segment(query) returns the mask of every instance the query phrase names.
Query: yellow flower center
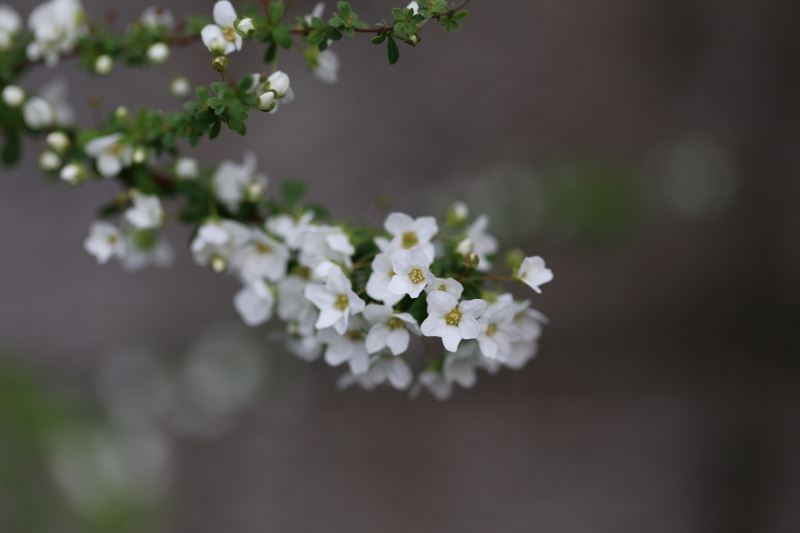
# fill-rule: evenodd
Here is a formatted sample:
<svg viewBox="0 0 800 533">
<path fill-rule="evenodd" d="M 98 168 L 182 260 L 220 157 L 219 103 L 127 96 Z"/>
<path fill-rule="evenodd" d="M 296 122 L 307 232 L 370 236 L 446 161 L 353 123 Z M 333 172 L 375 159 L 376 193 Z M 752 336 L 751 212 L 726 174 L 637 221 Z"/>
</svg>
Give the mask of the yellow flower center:
<svg viewBox="0 0 800 533">
<path fill-rule="evenodd" d="M 309 268 L 303 266 L 299 266 L 295 268 L 295 273 L 301 278 L 305 280 L 309 280 L 311 272 Z"/>
<path fill-rule="evenodd" d="M 222 30 L 222 34 L 224 39 L 230 42 L 235 42 L 235 32 L 234 28 L 230 27 L 227 27 Z"/>
<path fill-rule="evenodd" d="M 352 330 L 354 331 L 349 331 L 345 333 L 345 336 L 351 340 L 356 341 L 363 339 L 364 336 L 362 331 L 358 330 Z"/>
<path fill-rule="evenodd" d="M 408 275 L 411 280 L 413 284 L 418 284 L 424 281 L 425 279 L 424 275 L 420 269 L 413 269 Z"/>
<path fill-rule="evenodd" d="M 404 323 L 403 322 L 400 318 L 396 317 L 393 316 L 388 319 L 386 323 L 389 328 L 393 330 L 399 329 L 404 327 Z"/>
<path fill-rule="evenodd" d="M 349 304 L 349 297 L 345 294 L 340 294 L 337 298 L 334 305 L 335 308 L 341 311 L 343 311 L 348 308 Z"/>
<path fill-rule="evenodd" d="M 267 244 L 260 241 L 255 241 L 253 244 L 255 251 L 261 254 L 270 254 L 275 250 Z"/>
<path fill-rule="evenodd" d="M 441 284 L 438 289 L 439 290 L 445 292 L 446 292 L 446 286 L 445 284 Z"/>
<path fill-rule="evenodd" d="M 415 232 L 407 232 L 402 235 L 402 247 L 405 249 L 409 249 L 418 244 L 419 240 Z"/>
<path fill-rule="evenodd" d="M 486 334 L 487 336 L 491 336 L 495 334 L 498 328 L 496 323 L 491 323 L 487 328 Z"/>
<path fill-rule="evenodd" d="M 459 323 L 462 316 L 462 313 L 459 312 L 458 309 L 454 309 L 445 316 L 446 324 L 450 326 L 457 326 Z"/>
</svg>

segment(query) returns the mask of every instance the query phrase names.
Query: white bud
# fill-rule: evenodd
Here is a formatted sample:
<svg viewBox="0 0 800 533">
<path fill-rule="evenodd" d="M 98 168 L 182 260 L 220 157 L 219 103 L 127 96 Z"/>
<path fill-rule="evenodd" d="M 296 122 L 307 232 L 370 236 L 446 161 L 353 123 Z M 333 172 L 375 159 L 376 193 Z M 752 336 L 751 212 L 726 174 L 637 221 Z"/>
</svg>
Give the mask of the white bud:
<svg viewBox="0 0 800 533">
<path fill-rule="evenodd" d="M 210 45 L 209 49 L 212 54 L 216 56 L 221 55 L 225 53 L 226 45 L 224 40 L 220 38 L 213 40 Z"/>
<path fill-rule="evenodd" d="M 263 197 L 264 192 L 264 188 L 262 184 L 257 181 L 253 181 L 248 184 L 245 191 L 245 197 L 247 201 L 251 202 L 255 202 L 259 200 Z"/>
<path fill-rule="evenodd" d="M 189 81 L 186 77 L 180 76 L 182 77 L 177 77 L 172 80 L 169 87 L 169 90 L 172 95 L 177 98 L 184 98 L 190 94 L 191 90 L 191 85 Z"/>
<path fill-rule="evenodd" d="M 456 252 L 463 256 L 469 255 L 473 250 L 473 244 L 471 240 L 467 238 L 461 241 L 456 247 Z"/>
<path fill-rule="evenodd" d="M 102 75 L 106 75 L 110 73 L 113 69 L 114 65 L 112 57 L 108 55 L 102 55 L 97 58 L 95 62 L 94 69 L 96 73 Z"/>
<path fill-rule="evenodd" d="M 25 92 L 21 87 L 14 85 L 7 85 L 2 92 L 2 97 L 5 104 L 10 107 L 17 108 L 21 106 L 25 99 Z"/>
<path fill-rule="evenodd" d="M 281 71 L 276 71 L 267 78 L 269 90 L 274 91 L 278 97 L 282 97 L 289 90 L 290 82 L 288 75 L 287 75 Z"/>
<path fill-rule="evenodd" d="M 270 111 L 274 108 L 275 104 L 275 95 L 272 91 L 268 91 L 259 96 L 259 109 L 262 111 Z"/>
<path fill-rule="evenodd" d="M 251 18 L 247 17 L 238 22 L 237 29 L 238 33 L 244 37 L 249 37 L 255 30 L 254 24 Z"/>
<path fill-rule="evenodd" d="M 59 156 L 55 153 L 48 150 L 41 153 L 38 160 L 39 165 L 41 169 L 45 172 L 53 172 L 57 170 L 61 167 L 61 160 Z"/>
<path fill-rule="evenodd" d="M 148 153 L 146 148 L 142 146 L 137 146 L 134 150 L 132 155 L 132 159 L 133 163 L 137 164 L 141 164 L 147 161 L 148 157 Z"/>
<path fill-rule="evenodd" d="M 466 203 L 461 201 L 457 201 L 452 204 L 450 208 L 454 216 L 459 220 L 466 220 L 469 215 L 469 209 Z"/>
<path fill-rule="evenodd" d="M 198 161 L 192 158 L 185 158 L 180 158 L 176 161 L 175 172 L 176 177 L 180 179 L 193 179 L 198 177 L 199 173 L 199 168 Z"/>
<path fill-rule="evenodd" d="M 10 49 L 13 41 L 12 34 L 4 29 L 0 28 L 0 52 L 4 52 Z"/>
<path fill-rule="evenodd" d="M 129 115 L 128 109 L 124 106 L 118 106 L 115 111 L 115 117 L 118 122 L 127 122 Z"/>
<path fill-rule="evenodd" d="M 81 163 L 71 163 L 62 168 L 60 174 L 60 178 L 68 183 L 72 185 L 77 185 L 85 179 L 86 175 L 86 171 L 85 166 Z"/>
<path fill-rule="evenodd" d="M 45 139 L 47 141 L 47 145 L 59 154 L 64 152 L 69 146 L 69 137 L 67 137 L 67 134 L 61 131 L 55 131 L 52 133 L 48 133 Z"/>
<path fill-rule="evenodd" d="M 147 58 L 150 63 L 158 65 L 165 63 L 169 57 L 170 53 L 169 47 L 164 43 L 159 42 L 152 45 L 147 51 Z"/>
</svg>

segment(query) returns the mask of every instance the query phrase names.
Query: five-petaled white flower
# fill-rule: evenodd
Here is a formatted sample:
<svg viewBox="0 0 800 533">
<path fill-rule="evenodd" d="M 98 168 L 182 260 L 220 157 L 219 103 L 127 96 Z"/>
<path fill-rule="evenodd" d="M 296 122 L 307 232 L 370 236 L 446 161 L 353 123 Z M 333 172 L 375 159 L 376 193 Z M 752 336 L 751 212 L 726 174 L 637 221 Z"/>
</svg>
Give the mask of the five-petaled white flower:
<svg viewBox="0 0 800 533">
<path fill-rule="evenodd" d="M 395 357 L 407 351 L 410 339 L 410 331 L 417 335 L 421 334 L 416 320 L 409 313 L 395 313 L 391 307 L 386 305 L 369 304 L 363 311 L 364 317 L 373 324 L 369 331 L 366 342 L 367 351 L 371 354 L 376 353 L 387 347 Z"/>
<path fill-rule="evenodd" d="M 9 6 L 4 4 L 0 4 L 0 52 L 4 52 L 10 48 L 14 37 L 19 31 L 21 29 L 22 23 L 20 16 L 14 9 Z"/>
<path fill-rule="evenodd" d="M 363 374 L 369 370 L 369 357 L 365 344 L 365 334 L 361 317 L 353 317 L 347 328 L 340 333 L 331 328 L 327 328 L 320 331 L 317 336 L 318 340 L 327 344 L 324 357 L 326 362 L 332 366 L 337 366 L 345 362 L 349 364 L 350 370 L 354 375 Z"/>
<path fill-rule="evenodd" d="M 309 282 L 298 275 L 289 275 L 278 284 L 278 305 L 277 312 L 280 319 L 291 323 L 290 327 L 294 330 L 293 333 L 303 336 L 311 335 L 315 329 L 315 324 L 319 315 L 316 308 L 305 296 L 305 289 Z"/>
<path fill-rule="evenodd" d="M 390 293 L 397 295 L 409 295 L 413 298 L 417 298 L 427 285 L 436 279 L 429 269 L 431 260 L 422 247 L 416 246 L 409 250 L 399 249 L 391 253 L 392 268 L 395 274 L 392 278 L 387 289 Z"/>
<path fill-rule="evenodd" d="M 71 53 L 79 38 L 85 35 L 88 30 L 82 5 L 79 0 L 50 0 L 34 8 L 28 17 L 28 26 L 33 34 L 33 40 L 28 45 L 26 51 L 28 59 L 32 61 L 44 60 L 47 67 L 54 67 L 59 61 L 60 55 Z"/>
<path fill-rule="evenodd" d="M 132 163 L 134 149 L 130 144 L 123 142 L 124 133 L 116 133 L 114 134 L 93 139 L 86 145 L 85 150 L 86 154 L 96 159 L 97 170 L 103 177 L 110 178 L 118 175 L 123 168 L 129 167 Z"/>
<path fill-rule="evenodd" d="M 286 274 L 287 264 L 291 253 L 283 244 L 268 236 L 261 229 L 253 229 L 249 242 L 238 251 L 234 258 L 234 263 L 238 268 L 243 280 L 249 284 L 264 278 L 272 282 L 277 282 L 284 278 Z"/>
<path fill-rule="evenodd" d="M 476 383 L 477 379 L 475 370 L 480 364 L 480 357 L 477 352 L 475 343 L 467 343 L 453 353 L 446 355 L 443 367 L 443 375 L 445 380 L 451 383 L 456 383 L 465 388 L 471 388 Z"/>
<path fill-rule="evenodd" d="M 389 253 L 379 253 L 373 260 L 371 267 L 372 271 L 366 286 L 366 291 L 367 295 L 376 300 L 381 301 L 390 306 L 392 306 L 399 302 L 404 296 L 404 294 L 398 295 L 389 292 L 388 287 L 395 274 L 392 263 L 391 257 Z"/>
<path fill-rule="evenodd" d="M 137 272 L 152 265 L 163 268 L 171 266 L 175 258 L 175 251 L 167 239 L 152 230 L 136 230 L 127 232 L 126 239 L 127 251 L 120 261 L 123 270 L 127 272 Z"/>
<path fill-rule="evenodd" d="M 479 299 L 464 301 L 459 304 L 458 299 L 443 291 L 434 291 L 427 296 L 428 309 L 429 315 L 421 326 L 421 331 L 425 336 L 442 338 L 445 348 L 451 352 L 455 352 L 461 340 L 476 339 L 480 332 L 480 326 L 476 320 L 483 314 L 486 307 L 486 302 Z"/>
<path fill-rule="evenodd" d="M 136 192 L 132 194 L 133 204 L 125 213 L 125 218 L 135 227 L 141 229 L 154 229 L 160 227 L 164 220 L 164 211 L 159 197 L 154 195 L 148 195 Z"/>
<path fill-rule="evenodd" d="M 102 221 L 96 221 L 91 224 L 88 237 L 84 240 L 84 247 L 87 252 L 95 257 L 99 263 L 105 263 L 113 257 L 123 258 L 126 252 L 125 240 L 119 229 L 112 224 Z"/>
<path fill-rule="evenodd" d="M 489 224 L 489 219 L 487 215 L 480 215 L 471 226 L 467 229 L 467 236 L 472 245 L 472 250 L 479 258 L 478 270 L 487 271 L 491 269 L 491 263 L 486 256 L 495 254 L 499 249 L 499 245 L 497 239 L 486 232 Z"/>
<path fill-rule="evenodd" d="M 425 292 L 429 294 L 434 291 L 442 291 L 452 295 L 457 299 L 460 299 L 464 289 L 462 284 L 453 278 L 441 279 L 443 278 L 436 278 L 425 287 Z"/>
<path fill-rule="evenodd" d="M 289 337 L 285 344 L 287 349 L 301 359 L 307 362 L 311 362 L 319 358 L 322 353 L 324 346 L 319 340 L 316 335 L 305 335 L 297 337 Z"/>
<path fill-rule="evenodd" d="M 339 265 L 343 265 L 348 268 L 352 265 L 352 256 L 355 252 L 355 248 L 350 241 L 348 236 L 341 228 L 334 226 L 310 226 L 303 234 L 303 240 L 298 259 L 301 265 L 311 268 L 318 279 L 326 279 L 330 271 L 335 269 Z"/>
<path fill-rule="evenodd" d="M 503 362 L 510 357 L 512 350 L 512 343 L 521 339 L 521 334 L 513 325 L 515 310 L 512 300 L 503 299 L 489 305 L 479 320 L 480 328 L 480 333 L 477 338 L 483 356 Z"/>
<path fill-rule="evenodd" d="M 324 83 L 332 84 L 337 82 L 339 78 L 338 73 L 340 66 L 340 61 L 336 53 L 330 49 L 326 49 L 318 54 L 312 61 L 312 73 L 316 79 Z"/>
<path fill-rule="evenodd" d="M 432 238 L 438 233 L 438 225 L 434 217 L 425 216 L 414 219 L 403 213 L 391 213 L 387 218 L 384 224 L 385 230 L 393 236 L 391 240 L 379 237 L 374 240 L 382 252 L 389 252 L 400 249 L 409 250 L 416 246 L 422 247 L 429 259 L 433 261 L 435 253 L 434 246 L 431 242 Z"/>
<path fill-rule="evenodd" d="M 74 111 L 67 101 L 68 86 L 62 78 L 56 78 L 41 88 L 38 95 L 28 99 L 23 107 L 23 117 L 27 126 L 33 129 L 41 129 L 56 126 L 71 126 L 74 121 Z"/>
<path fill-rule="evenodd" d="M 452 383 L 445 378 L 442 372 L 430 369 L 422 371 L 419 375 L 417 381 L 410 393 L 411 398 L 415 398 L 424 386 L 437 400 L 442 401 L 452 397 L 453 387 Z"/>
<path fill-rule="evenodd" d="M 146 27 L 150 29 L 156 29 L 163 28 L 171 31 L 174 27 L 174 18 L 172 12 L 157 6 L 152 6 L 145 9 L 141 15 L 139 21 Z"/>
<path fill-rule="evenodd" d="M 341 335 L 347 331 L 350 314 L 354 315 L 364 310 L 365 302 L 353 291 L 351 282 L 344 274 L 340 268 L 336 267 L 329 272 L 326 285 L 310 283 L 305 290 L 305 295 L 321 312 L 316 324 L 317 330 L 332 327 Z"/>
<path fill-rule="evenodd" d="M 175 176 L 179 179 L 196 179 L 199 175 L 199 164 L 196 159 L 187 157 L 178 158 L 175 164 Z"/>
<path fill-rule="evenodd" d="M 281 214 L 270 217 L 265 224 L 266 229 L 272 233 L 283 239 L 287 246 L 292 250 L 299 250 L 303 243 L 303 237 L 310 224 L 314 217 L 313 211 L 307 211 L 298 219 L 289 214 Z"/>
<path fill-rule="evenodd" d="M 232 4 L 226 0 L 221 0 L 215 3 L 213 10 L 213 17 L 215 24 L 210 24 L 204 27 L 201 31 L 201 37 L 203 42 L 212 54 L 217 55 L 226 55 L 234 51 L 241 50 L 243 41 L 242 36 L 236 32 L 235 25 L 237 14 Z"/>
<path fill-rule="evenodd" d="M 227 267 L 229 258 L 234 254 L 237 249 L 246 243 L 250 236 L 250 229 L 237 221 L 225 219 L 223 220 L 211 220 L 206 222 L 201 226 L 191 244 L 191 250 L 196 263 L 203 266 L 210 265 L 214 270 L 221 272 Z"/>
<path fill-rule="evenodd" d="M 545 267 L 545 261 L 538 255 L 533 257 L 526 257 L 522 263 L 517 274 L 518 278 L 538 293 L 542 293 L 540 286 L 548 282 L 553 280 L 553 272 L 549 269 Z"/>
<path fill-rule="evenodd" d="M 234 304 L 235 308 L 245 323 L 250 326 L 257 326 L 266 322 L 271 318 L 274 304 L 274 298 L 270 287 L 262 280 L 258 280 L 241 289 L 236 295 L 234 299 Z"/>
<path fill-rule="evenodd" d="M 413 380 L 413 375 L 408 365 L 402 357 L 398 357 L 385 354 L 371 356 L 368 371 L 362 374 L 356 374 L 348 373 L 340 377 L 337 383 L 337 387 L 342 389 L 356 383 L 366 390 L 370 390 L 388 381 L 396 390 L 403 390 L 407 388 Z"/>
<path fill-rule="evenodd" d="M 243 200 L 255 201 L 261 198 L 269 182 L 266 174 L 256 172 L 256 157 L 254 153 L 247 152 L 241 165 L 232 161 L 226 160 L 220 163 L 213 176 L 213 180 L 218 199 L 232 210 L 236 210 Z"/>
</svg>

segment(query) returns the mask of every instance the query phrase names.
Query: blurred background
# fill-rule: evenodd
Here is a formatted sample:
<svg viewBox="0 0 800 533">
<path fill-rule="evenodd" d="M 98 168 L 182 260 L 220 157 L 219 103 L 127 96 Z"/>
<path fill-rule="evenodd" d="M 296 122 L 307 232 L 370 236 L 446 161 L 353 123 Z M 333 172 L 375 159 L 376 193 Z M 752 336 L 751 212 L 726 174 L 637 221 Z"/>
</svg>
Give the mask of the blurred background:
<svg viewBox="0 0 800 533">
<path fill-rule="evenodd" d="M 310 200 L 328 205 L 332 215 L 369 217 L 378 196 L 388 193 L 393 211 L 439 215 L 455 199 L 492 216 L 490 230 L 505 244 L 544 256 L 556 277 L 533 304 L 550 318 L 537 357 L 523 370 L 480 375 L 477 386 L 441 403 L 426 395 L 414 401 L 391 389 L 336 391 L 338 369 L 302 363 L 284 352 L 267 330 L 240 327 L 232 303 L 237 281 L 195 267 L 186 248 L 188 229 L 169 228 L 178 255 L 173 267 L 126 274 L 115 264 L 101 268 L 81 247 L 96 208 L 117 192 L 113 183 L 90 183 L 75 190 L 43 179 L 35 163 L 41 147 L 30 141 L 24 162 L 0 178 L 0 424 L 0 531 L 329 532 L 789 532 L 800 531 L 800 91 L 800 3 L 787 1 L 629 0 L 472 0 L 462 33 L 447 35 L 438 27 L 425 28 L 420 48 L 401 47 L 401 62 L 390 68 L 385 50 L 357 37 L 333 45 L 342 62 L 340 82 L 329 87 L 314 79 L 297 55 L 285 54 L 279 67 L 290 74 L 297 101 L 271 116 L 253 116 L 244 139 L 228 131 L 188 153 L 210 166 L 253 149 L 273 181 L 292 175 L 307 181 Z M 203 85 L 217 78 L 199 45 L 175 51 L 164 68 L 118 69 L 108 78 L 95 78 L 68 65 L 32 71 L 21 85 L 33 91 L 58 75 L 66 78 L 81 122 L 90 124 L 89 95 L 99 93 L 106 113 L 119 105 L 179 109 L 166 84 L 177 74 Z M 137 18 L 149 2 L 84 0 L 89 13 L 117 12 L 118 27 Z M 263 68 L 261 46 L 248 42 L 230 61 L 237 76 Z M 169 396 L 180 409 L 169 414 L 170 438 L 136 425 L 162 407 Z M 354 1 L 360 17 L 374 23 L 390 14 L 391 1 Z M 210 14 L 213 1 L 174 0 L 167 6 L 177 15 Z M 293 14 L 309 13 L 315 2 L 296 0 Z M 10 4 L 26 17 L 33 4 L 12 0 Z"/>
</svg>

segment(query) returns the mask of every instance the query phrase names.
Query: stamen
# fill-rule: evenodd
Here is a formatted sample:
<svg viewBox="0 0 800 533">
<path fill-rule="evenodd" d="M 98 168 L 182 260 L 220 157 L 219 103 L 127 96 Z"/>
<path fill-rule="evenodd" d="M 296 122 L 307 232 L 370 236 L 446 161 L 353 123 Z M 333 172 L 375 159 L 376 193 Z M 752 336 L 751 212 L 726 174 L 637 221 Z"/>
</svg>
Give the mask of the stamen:
<svg viewBox="0 0 800 533">
<path fill-rule="evenodd" d="M 345 294 L 339 294 L 334 305 L 337 310 L 343 311 L 348 308 L 349 304 L 349 297 Z"/>
<path fill-rule="evenodd" d="M 411 280 L 415 285 L 420 283 L 424 281 L 425 279 L 424 275 L 420 269 L 413 269 L 408 275 Z"/>
<path fill-rule="evenodd" d="M 446 324 L 450 326 L 456 326 L 459 324 L 462 314 L 456 309 L 454 309 L 445 316 Z"/>
</svg>

